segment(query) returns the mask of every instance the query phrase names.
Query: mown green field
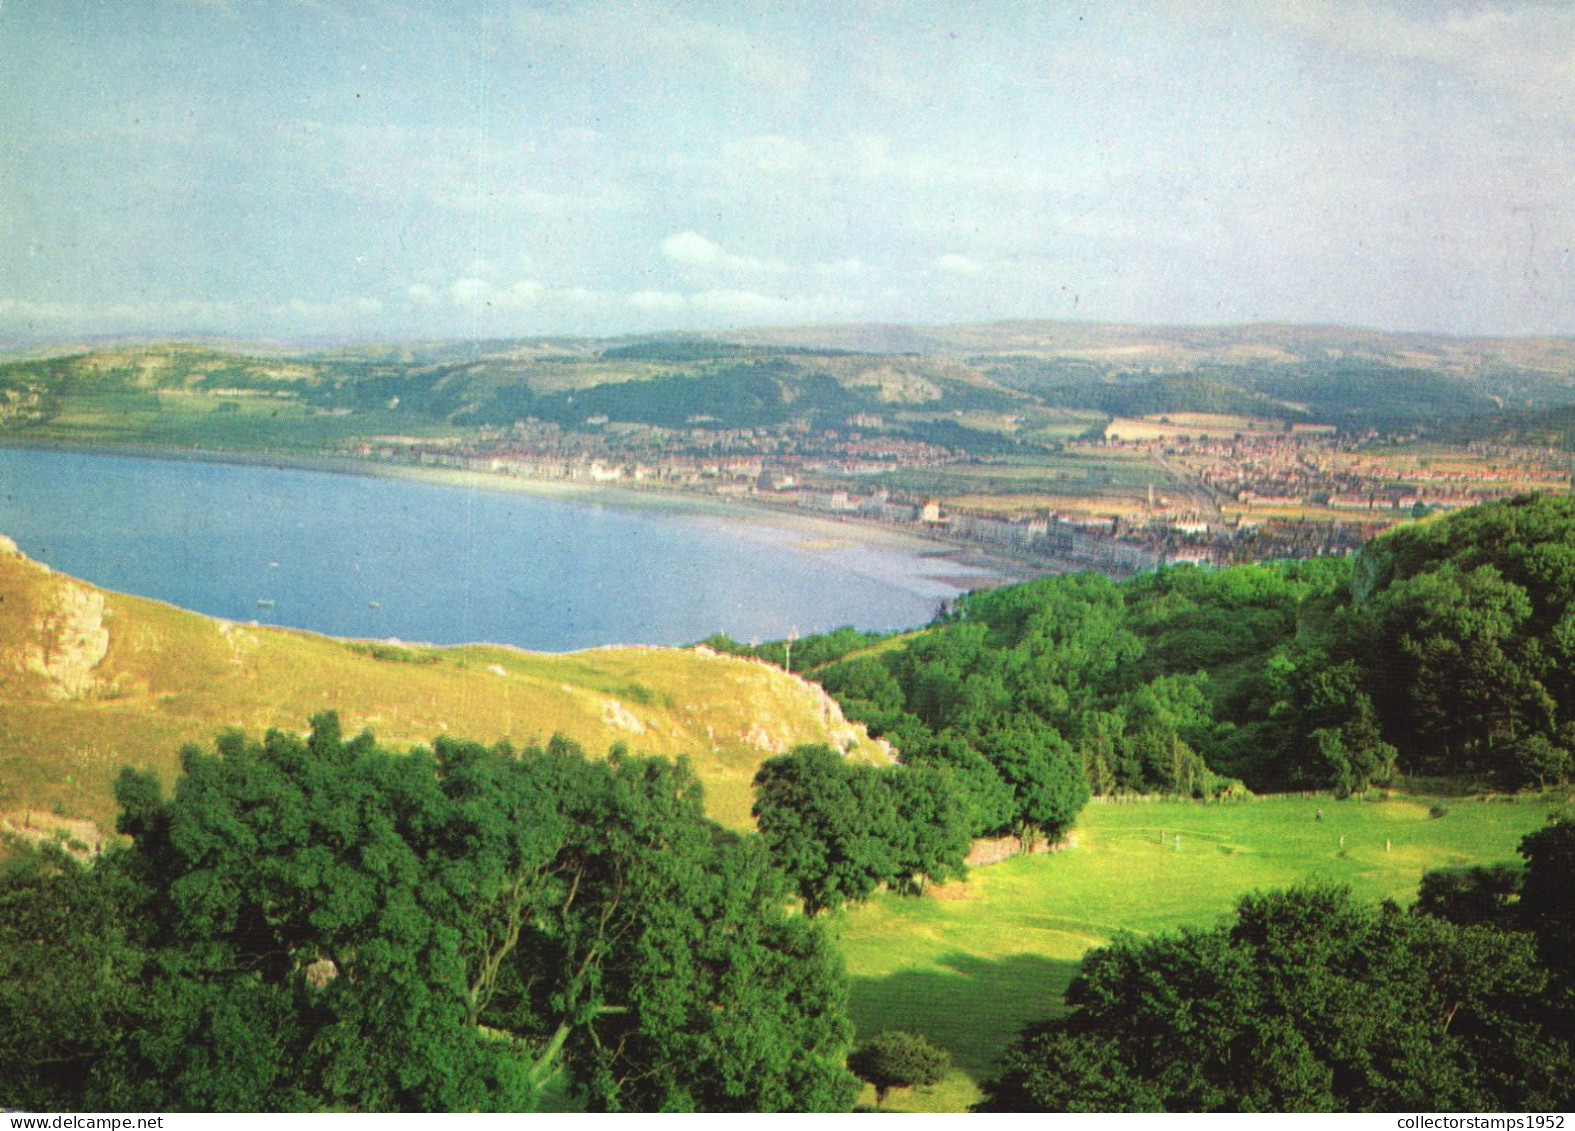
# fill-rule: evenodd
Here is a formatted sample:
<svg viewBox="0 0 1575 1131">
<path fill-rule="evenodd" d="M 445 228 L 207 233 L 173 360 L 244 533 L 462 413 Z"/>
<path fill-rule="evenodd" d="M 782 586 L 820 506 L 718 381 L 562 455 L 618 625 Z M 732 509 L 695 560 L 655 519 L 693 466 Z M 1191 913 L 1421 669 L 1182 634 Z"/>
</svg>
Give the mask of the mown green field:
<svg viewBox="0 0 1575 1131">
<path fill-rule="evenodd" d="M 1315 879 L 1347 884 L 1362 898 L 1411 903 L 1423 870 L 1512 859 L 1521 837 L 1543 824 L 1556 799 L 1450 800 L 1442 817 L 1430 817 L 1430 800 L 1348 801 L 1276 798 L 1234 803 L 1158 802 L 1089 805 L 1078 821 L 1073 848 L 974 870 L 966 883 L 949 884 L 918 899 L 882 896 L 830 920 L 853 979 L 853 1017 L 861 1037 L 889 1028 L 920 1032 L 951 1053 L 956 1070 L 936 1088 L 892 1091 L 886 1106 L 893 1110 L 960 1111 L 976 1101 L 997 1060 L 1022 1025 L 1061 1012 L 1065 991 L 1084 952 L 1123 931 L 1150 933 L 1211 924 L 1231 911 L 1240 894 Z"/>
</svg>

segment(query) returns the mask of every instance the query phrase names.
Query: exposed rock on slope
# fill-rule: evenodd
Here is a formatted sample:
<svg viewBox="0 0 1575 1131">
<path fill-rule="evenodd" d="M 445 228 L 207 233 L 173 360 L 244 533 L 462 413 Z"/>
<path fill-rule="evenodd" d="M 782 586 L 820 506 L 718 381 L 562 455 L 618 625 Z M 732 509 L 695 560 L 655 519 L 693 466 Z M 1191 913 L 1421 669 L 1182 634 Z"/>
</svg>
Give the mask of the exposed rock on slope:
<svg viewBox="0 0 1575 1131">
<path fill-rule="evenodd" d="M 106 603 L 104 595 L 62 578 L 50 596 L 48 608 L 37 618 L 34 634 L 21 650 L 21 661 L 25 669 L 48 680 L 46 694 L 57 699 L 83 699 L 99 685 L 94 673 L 109 651 L 110 633 L 105 623 Z"/>
</svg>

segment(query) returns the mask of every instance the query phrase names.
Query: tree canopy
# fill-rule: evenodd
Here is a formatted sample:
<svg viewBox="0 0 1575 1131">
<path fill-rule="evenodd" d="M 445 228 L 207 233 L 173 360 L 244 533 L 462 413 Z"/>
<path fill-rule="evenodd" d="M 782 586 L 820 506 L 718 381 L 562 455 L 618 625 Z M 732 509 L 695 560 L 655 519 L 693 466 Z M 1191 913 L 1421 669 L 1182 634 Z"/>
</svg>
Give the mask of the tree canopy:
<svg viewBox="0 0 1575 1131">
<path fill-rule="evenodd" d="M 753 811 L 773 862 L 791 878 L 808 915 L 865 899 L 884 883 L 904 892 L 917 892 L 926 879 L 943 880 L 960 873 L 970 844 L 965 805 L 949 772 L 929 767 L 884 769 L 849 762 L 830 746 L 808 745 L 764 762 L 755 777 L 756 800 Z"/>
<path fill-rule="evenodd" d="M 229 734 L 211 755 L 189 747 L 172 798 L 149 777 L 128 771 L 118 789 L 130 844 L 86 870 L 66 862 L 5 883 L 0 953 L 6 955 L 5 1104 L 151 1110 L 524 1110 L 557 1072 L 592 1110 L 846 1110 L 857 1086 L 842 1064 L 850 1037 L 841 964 L 815 925 L 784 910 L 786 894 L 758 839 L 736 837 L 703 818 L 698 786 L 684 766 L 615 754 L 593 763 L 567 743 L 517 752 L 443 738 L 430 749 L 392 755 L 366 735 L 344 740 L 332 714 L 315 719 L 308 739 L 273 731 L 261 742 Z M 52 968 L 61 1008 L 45 1011 L 55 1031 L 81 1026 L 66 1080 L 50 1030 L 17 1031 L 8 1024 L 28 1004 L 27 975 Z M 102 927 L 83 939 L 79 921 Z"/>
<path fill-rule="evenodd" d="M 881 1031 L 854 1050 L 848 1059 L 848 1066 L 859 1078 L 871 1084 L 876 1090 L 877 1108 L 882 1107 L 890 1089 L 936 1084 L 943 1079 L 951 1061 L 944 1051 L 937 1048 L 921 1035 L 894 1030 Z"/>
<path fill-rule="evenodd" d="M 975 835 L 1000 834 L 1024 823 L 1023 778 L 1011 774 L 1030 735 L 1049 730 L 1069 744 L 1093 793 L 1150 792 L 1199 797 L 1220 795 L 1243 783 L 1254 790 L 1329 789 L 1343 796 L 1390 784 L 1399 773 L 1448 776 L 1498 788 L 1541 787 L 1575 777 L 1575 500 L 1527 496 L 1393 531 L 1350 559 L 1263 563 L 1213 570 L 1178 565 L 1118 583 L 1090 574 L 1053 577 L 965 596 L 923 633 L 865 653 L 847 636 L 816 675 L 849 714 L 895 744 L 909 763 L 934 758 L 962 771 Z M 997 800 L 1003 782 L 1014 801 L 1003 807 Z"/>
<path fill-rule="evenodd" d="M 1360 905 L 1345 889 L 1314 886 L 1242 898 L 1235 918 L 1214 928 L 1144 939 L 1126 938 L 1088 954 L 1068 993 L 1069 1016 L 1026 1029 L 1005 1059 L 981 1109 L 992 1111 L 1253 1111 L 1562 1110 L 1575 1098 L 1575 1061 L 1561 1016 L 1545 1000 L 1549 980 L 1529 935 L 1402 913 L 1397 907 Z"/>
</svg>

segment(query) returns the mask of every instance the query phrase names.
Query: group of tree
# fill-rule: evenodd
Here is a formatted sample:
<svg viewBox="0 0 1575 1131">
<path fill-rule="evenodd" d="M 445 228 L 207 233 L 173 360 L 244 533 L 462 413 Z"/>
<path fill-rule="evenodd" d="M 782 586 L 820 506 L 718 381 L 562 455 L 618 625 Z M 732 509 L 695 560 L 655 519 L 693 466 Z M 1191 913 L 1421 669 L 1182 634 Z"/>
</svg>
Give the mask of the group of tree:
<svg viewBox="0 0 1575 1131">
<path fill-rule="evenodd" d="M 1404 528 L 1376 541 L 1355 558 L 1263 563 L 1211 570 L 1182 565 L 1119 583 L 1091 574 L 1055 577 L 963 597 L 923 633 L 867 651 L 849 650 L 810 673 L 838 698 L 847 714 L 893 742 L 906 765 L 945 765 L 968 798 L 974 834 L 1001 833 L 1037 824 L 1024 802 L 1024 782 L 1044 780 L 1046 762 L 1073 764 L 1095 794 L 1146 791 L 1205 798 L 1235 790 L 1330 789 L 1344 795 L 1387 784 L 1399 773 L 1455 777 L 1498 788 L 1540 787 L 1575 775 L 1575 500 L 1527 496 Z"/>
<path fill-rule="evenodd" d="M 831 747 L 810 744 L 764 762 L 755 777 L 754 815 L 773 862 L 792 881 L 807 915 L 865 899 L 883 884 L 896 892 L 918 894 L 927 880 L 942 881 L 962 873 L 971 841 L 964 803 L 948 773 L 927 767 L 878 767 L 851 762 Z"/>
<path fill-rule="evenodd" d="M 902 647 L 851 655 L 815 674 L 849 714 L 898 747 L 904 763 L 945 765 L 965 784 L 977 836 L 1037 829 L 1053 837 L 1068 825 L 1090 793 L 1160 792 L 1209 797 L 1233 788 L 1233 779 L 1216 768 L 1233 730 L 1221 711 L 1213 672 L 1261 655 L 1293 631 L 1298 610 L 1311 596 L 1337 586 L 1341 564 L 1318 562 L 1223 571 L 1169 570 L 1122 584 L 1094 574 L 1050 578 L 959 598 L 950 613 Z"/>
<path fill-rule="evenodd" d="M 188 748 L 171 797 L 150 776 L 127 771 L 117 789 L 129 842 L 86 868 L 59 854 L 13 863 L 0 886 L 0 1106 L 37 1110 L 530 1110 L 548 1085 L 565 1089 L 591 1110 L 848 1110 L 858 1085 L 844 1065 L 851 1037 L 842 967 L 816 922 L 790 911 L 790 896 L 758 837 L 733 835 L 703 817 L 698 786 L 684 766 L 621 754 L 591 761 L 565 741 L 519 751 L 445 739 L 403 755 L 381 750 L 368 734 L 346 741 L 332 715 L 317 718 L 307 738 L 272 731 L 262 743 L 229 734 L 212 754 Z"/>
<path fill-rule="evenodd" d="M 1230 1111 L 1567 1110 L 1575 1100 L 1575 987 L 1567 882 L 1575 854 L 1575 826 L 1564 820 L 1526 838 L 1521 849 L 1529 861 L 1520 901 L 1441 901 L 1427 891 L 1409 914 L 1393 904 L 1363 905 L 1342 888 L 1311 886 L 1243 898 L 1233 919 L 1211 929 L 1117 942 L 1087 955 L 1067 994 L 1067 1016 L 1026 1029 L 1009 1052 L 981 1108 L 992 1111 Z M 1473 879 L 1494 887 L 1503 883 L 1500 871 Z M 1460 921 L 1439 916 L 1439 910 L 1464 911 Z"/>
</svg>

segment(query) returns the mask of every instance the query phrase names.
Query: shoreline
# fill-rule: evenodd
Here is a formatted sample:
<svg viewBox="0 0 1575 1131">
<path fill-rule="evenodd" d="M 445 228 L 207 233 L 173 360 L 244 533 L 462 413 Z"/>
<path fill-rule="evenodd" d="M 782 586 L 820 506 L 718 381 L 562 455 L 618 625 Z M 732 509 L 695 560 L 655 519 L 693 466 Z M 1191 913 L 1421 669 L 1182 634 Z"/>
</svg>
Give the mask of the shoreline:
<svg viewBox="0 0 1575 1131">
<path fill-rule="evenodd" d="M 410 482 L 447 488 L 479 490 L 607 506 L 634 512 L 654 512 L 715 520 L 737 527 L 753 527 L 798 536 L 797 547 L 814 552 L 860 547 L 908 554 L 937 567 L 923 576 L 963 592 L 978 588 L 993 588 L 1042 576 L 1044 571 L 1005 555 L 861 518 L 815 514 L 786 505 L 653 487 L 643 488 L 526 477 L 456 468 L 409 464 L 321 453 L 181 448 L 156 445 L 125 445 L 21 440 L 0 437 L 0 449 L 91 455 L 301 471 Z"/>
</svg>

